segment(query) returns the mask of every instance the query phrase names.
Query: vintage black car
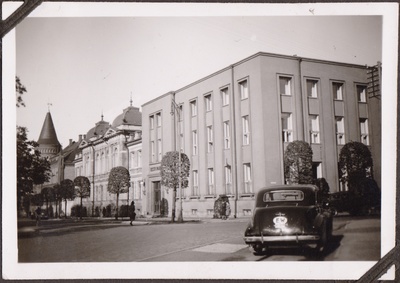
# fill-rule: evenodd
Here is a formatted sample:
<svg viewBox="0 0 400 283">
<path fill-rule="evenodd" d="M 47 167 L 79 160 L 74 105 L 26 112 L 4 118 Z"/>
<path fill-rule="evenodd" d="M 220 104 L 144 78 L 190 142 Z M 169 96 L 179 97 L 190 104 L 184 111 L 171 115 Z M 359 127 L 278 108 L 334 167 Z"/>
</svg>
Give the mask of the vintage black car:
<svg viewBox="0 0 400 283">
<path fill-rule="evenodd" d="M 261 189 L 258 193 L 252 219 L 245 231 L 244 240 L 246 244 L 252 246 L 255 254 L 261 254 L 268 246 L 307 245 L 317 250 L 315 251 L 322 251 L 332 234 L 333 215 L 327 205 L 322 203 L 323 198 L 318 188 L 314 185 L 279 185 Z"/>
</svg>

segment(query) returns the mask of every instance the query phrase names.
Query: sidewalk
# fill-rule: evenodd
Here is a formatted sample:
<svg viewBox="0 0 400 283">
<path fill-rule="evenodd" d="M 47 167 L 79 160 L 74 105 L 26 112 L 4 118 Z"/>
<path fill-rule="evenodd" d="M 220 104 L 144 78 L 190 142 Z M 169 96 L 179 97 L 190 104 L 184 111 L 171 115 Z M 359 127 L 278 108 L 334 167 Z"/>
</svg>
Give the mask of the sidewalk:
<svg viewBox="0 0 400 283">
<path fill-rule="evenodd" d="M 126 217 L 117 219 L 113 218 L 92 218 L 88 217 L 81 220 L 78 218 L 56 219 L 41 220 L 39 225 L 36 226 L 36 220 L 26 219 L 18 219 L 18 237 L 30 237 L 40 235 L 38 234 L 45 235 L 85 229 L 89 229 L 95 227 L 106 227 L 129 226 L 130 224 L 129 218 Z M 247 222 L 251 219 L 248 217 L 234 218 L 232 217 L 225 220 L 220 219 L 184 217 L 183 223 L 177 222 L 172 223 L 169 217 L 148 218 L 144 217 L 138 218 L 132 222 L 133 226 L 164 224 L 175 224 L 198 223 L 227 223 L 235 221 L 236 222 Z"/>
</svg>

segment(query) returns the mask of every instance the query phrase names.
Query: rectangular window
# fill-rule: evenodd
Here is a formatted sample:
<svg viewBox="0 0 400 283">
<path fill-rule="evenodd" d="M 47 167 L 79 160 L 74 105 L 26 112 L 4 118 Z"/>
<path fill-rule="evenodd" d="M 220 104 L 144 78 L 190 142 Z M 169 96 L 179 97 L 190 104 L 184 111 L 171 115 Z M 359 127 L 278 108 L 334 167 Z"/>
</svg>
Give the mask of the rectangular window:
<svg viewBox="0 0 400 283">
<path fill-rule="evenodd" d="M 193 173 L 192 176 L 193 184 L 192 191 L 192 195 L 195 196 L 199 196 L 199 191 L 198 176 L 198 172 L 197 170 L 193 170 L 192 173 Z"/>
<path fill-rule="evenodd" d="M 158 161 L 161 161 L 162 159 L 162 146 L 161 139 L 158 139 L 157 142 L 158 159 Z"/>
<path fill-rule="evenodd" d="M 156 158 L 155 151 L 155 142 L 153 141 L 151 141 L 151 162 L 155 162 L 155 156 Z"/>
<path fill-rule="evenodd" d="M 310 139 L 311 143 L 320 143 L 320 139 L 319 122 L 319 116 L 317 115 L 311 115 L 309 116 L 310 122 Z"/>
<path fill-rule="evenodd" d="M 293 137 L 292 132 L 293 132 L 292 125 L 292 114 L 290 113 L 281 113 L 282 129 L 282 138 L 283 142 L 291 142 L 293 141 Z"/>
<path fill-rule="evenodd" d="M 357 94 L 358 102 L 366 103 L 366 86 L 358 85 L 357 86 Z"/>
<path fill-rule="evenodd" d="M 247 115 L 248 116 L 243 116 L 242 119 L 243 138 L 243 145 L 249 145 L 250 141 L 249 121 L 249 116 Z"/>
<path fill-rule="evenodd" d="M 230 126 L 229 121 L 225 121 L 224 124 L 224 147 L 225 149 L 229 149 L 230 147 Z"/>
<path fill-rule="evenodd" d="M 312 170 L 313 178 L 315 179 L 322 178 L 322 167 L 321 162 L 313 162 L 312 165 Z"/>
<path fill-rule="evenodd" d="M 336 121 L 335 125 L 337 140 L 337 144 L 340 145 L 344 145 L 345 143 L 345 134 L 344 121 L 344 117 L 336 117 L 335 120 Z"/>
<path fill-rule="evenodd" d="M 130 154 L 130 158 L 129 167 L 131 168 L 135 168 L 137 167 L 137 163 L 136 152 L 131 152 Z"/>
<path fill-rule="evenodd" d="M 243 167 L 244 169 L 244 189 L 245 193 L 251 193 L 252 191 L 252 184 L 251 171 L 251 167 L 250 163 L 245 163 Z"/>
<path fill-rule="evenodd" d="M 333 94 L 334 100 L 343 100 L 343 83 L 341 83 L 333 82 L 332 84 Z"/>
<path fill-rule="evenodd" d="M 318 81 L 314 80 L 308 80 L 306 81 L 307 89 L 307 96 L 309 97 L 316 98 L 318 97 L 317 92 L 317 85 Z"/>
<path fill-rule="evenodd" d="M 248 80 L 244 80 L 240 82 L 239 83 L 239 90 L 241 98 L 242 99 L 247 99 L 249 96 L 248 84 Z"/>
<path fill-rule="evenodd" d="M 198 142 L 197 131 L 192 131 L 192 155 L 197 155 L 198 153 Z"/>
<path fill-rule="evenodd" d="M 230 101 L 229 92 L 228 93 L 228 88 L 223 88 L 221 91 L 222 100 L 223 104 L 223 106 L 229 105 Z"/>
<path fill-rule="evenodd" d="M 154 129 L 154 116 L 152 116 L 154 115 L 150 116 L 150 129 Z"/>
<path fill-rule="evenodd" d="M 291 94 L 291 78 L 289 77 L 279 77 L 279 90 L 281 95 L 286 95 L 290 96 Z"/>
<path fill-rule="evenodd" d="M 207 148 L 209 153 L 213 152 L 213 131 L 212 126 L 208 126 L 207 129 Z"/>
<path fill-rule="evenodd" d="M 193 116 L 197 116 L 197 102 L 198 101 L 194 100 L 190 102 L 191 111 L 191 115 Z"/>
<path fill-rule="evenodd" d="M 208 168 L 208 193 L 209 195 L 213 195 L 214 193 L 214 173 L 213 168 Z"/>
<path fill-rule="evenodd" d="M 360 126 L 361 142 L 366 145 L 369 145 L 369 136 L 368 123 L 368 119 L 362 118 L 360 118 Z"/>
<path fill-rule="evenodd" d="M 225 166 L 225 193 L 228 194 L 232 194 L 232 177 L 231 166 L 227 165 L 229 166 Z"/>
<path fill-rule="evenodd" d="M 140 149 L 137 153 L 139 154 L 137 154 L 138 162 L 138 167 L 141 167 L 142 165 L 142 152 Z"/>
<path fill-rule="evenodd" d="M 161 127 L 162 120 L 161 119 L 161 113 L 157 113 L 156 116 L 157 127 Z"/>
<path fill-rule="evenodd" d="M 209 94 L 204 97 L 205 99 L 206 111 L 211 111 L 212 109 L 212 98 L 211 94 Z"/>
</svg>

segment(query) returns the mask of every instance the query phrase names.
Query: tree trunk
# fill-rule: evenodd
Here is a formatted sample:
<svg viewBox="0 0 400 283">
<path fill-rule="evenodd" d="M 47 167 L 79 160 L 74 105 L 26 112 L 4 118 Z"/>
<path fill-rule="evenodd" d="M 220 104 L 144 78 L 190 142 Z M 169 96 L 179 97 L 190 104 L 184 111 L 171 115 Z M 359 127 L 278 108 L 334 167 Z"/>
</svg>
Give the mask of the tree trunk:
<svg viewBox="0 0 400 283">
<path fill-rule="evenodd" d="M 172 200 L 172 206 L 171 210 L 172 208 L 171 222 L 175 222 L 176 206 L 176 188 L 173 189 Z"/>
<path fill-rule="evenodd" d="M 80 199 L 80 214 L 79 212 L 80 216 L 80 220 L 82 220 L 82 196 Z"/>
<path fill-rule="evenodd" d="M 65 199 L 65 220 L 67 217 L 67 199 Z"/>
<path fill-rule="evenodd" d="M 115 219 L 118 220 L 118 207 L 119 193 L 117 193 L 116 206 L 116 212 Z"/>
</svg>

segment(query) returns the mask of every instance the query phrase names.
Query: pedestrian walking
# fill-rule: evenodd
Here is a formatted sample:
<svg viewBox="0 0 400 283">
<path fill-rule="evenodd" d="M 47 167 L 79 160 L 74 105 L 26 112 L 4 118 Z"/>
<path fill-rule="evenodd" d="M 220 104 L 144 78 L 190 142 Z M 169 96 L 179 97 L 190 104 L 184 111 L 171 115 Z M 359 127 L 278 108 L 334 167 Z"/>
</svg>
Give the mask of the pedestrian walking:
<svg viewBox="0 0 400 283">
<path fill-rule="evenodd" d="M 39 205 L 35 211 L 36 221 L 36 226 L 39 226 L 41 217 L 41 207 L 40 209 Z"/>
<path fill-rule="evenodd" d="M 129 207 L 129 211 L 130 223 L 131 227 L 133 225 L 132 223 L 135 219 L 136 214 L 135 211 L 135 206 L 134 201 L 132 201 Z"/>
</svg>

